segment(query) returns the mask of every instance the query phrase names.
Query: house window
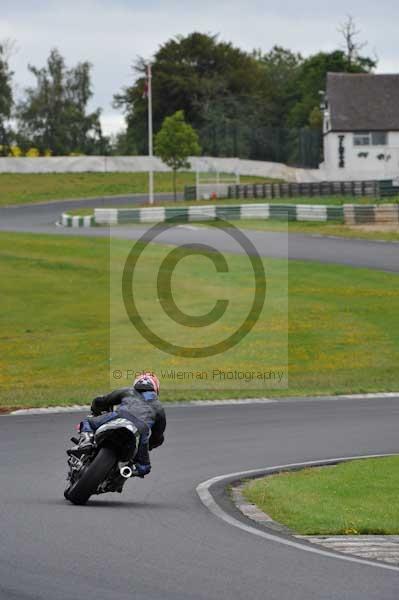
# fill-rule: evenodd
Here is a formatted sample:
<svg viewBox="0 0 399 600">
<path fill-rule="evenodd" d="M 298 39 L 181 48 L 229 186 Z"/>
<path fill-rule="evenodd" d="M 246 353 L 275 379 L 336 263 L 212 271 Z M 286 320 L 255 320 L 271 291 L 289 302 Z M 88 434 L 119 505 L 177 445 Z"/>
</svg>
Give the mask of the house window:
<svg viewBox="0 0 399 600">
<path fill-rule="evenodd" d="M 372 145 L 387 145 L 387 133 L 385 132 L 372 132 Z"/>
<path fill-rule="evenodd" d="M 359 133 L 355 133 L 353 139 L 355 147 L 356 146 L 366 146 L 370 145 L 370 133 L 368 132 L 357 132 Z"/>
<path fill-rule="evenodd" d="M 374 132 L 360 132 L 354 133 L 353 142 L 355 146 L 386 145 L 387 143 L 387 132 L 380 132 L 376 131 Z"/>
</svg>

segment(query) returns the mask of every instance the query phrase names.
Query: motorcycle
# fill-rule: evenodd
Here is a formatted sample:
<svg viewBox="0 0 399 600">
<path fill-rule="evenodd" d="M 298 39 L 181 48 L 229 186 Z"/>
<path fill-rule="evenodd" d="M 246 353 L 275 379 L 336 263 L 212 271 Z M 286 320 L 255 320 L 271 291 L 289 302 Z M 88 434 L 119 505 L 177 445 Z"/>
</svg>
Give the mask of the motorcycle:
<svg viewBox="0 0 399 600">
<path fill-rule="evenodd" d="M 92 495 L 114 492 L 121 493 L 124 485 L 128 479 L 138 475 L 132 461 L 137 450 L 140 436 L 138 429 L 130 420 L 123 418 L 116 418 L 99 427 L 95 432 L 92 446 L 81 450 L 75 449 L 67 450 L 68 460 L 67 486 L 64 492 L 64 498 L 76 505 L 85 505 Z M 71 440 L 75 445 L 79 442 L 74 436 Z M 133 454 L 131 448 L 135 448 Z"/>
</svg>

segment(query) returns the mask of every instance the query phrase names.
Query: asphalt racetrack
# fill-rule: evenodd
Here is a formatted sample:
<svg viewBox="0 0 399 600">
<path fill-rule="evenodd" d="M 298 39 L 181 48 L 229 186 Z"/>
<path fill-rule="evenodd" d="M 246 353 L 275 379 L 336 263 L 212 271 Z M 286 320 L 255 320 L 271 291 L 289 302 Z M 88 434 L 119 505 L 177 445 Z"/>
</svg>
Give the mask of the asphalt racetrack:
<svg viewBox="0 0 399 600">
<path fill-rule="evenodd" d="M 315 260 L 327 263 L 337 263 L 357 267 L 367 267 L 386 271 L 399 272 L 399 243 L 393 243 L 337 238 L 331 238 L 302 234 L 290 234 L 287 243 L 287 236 L 283 233 L 247 230 L 245 234 L 254 245 L 260 255 L 281 258 L 305 260 Z M 13 231 L 45 233 L 57 233 L 63 235 L 109 236 L 109 228 L 83 228 L 79 229 L 56 227 L 55 224 L 60 217 L 61 213 L 69 209 L 80 207 L 122 206 L 145 201 L 146 197 L 138 195 L 129 197 L 119 197 L 113 200 L 95 199 L 60 201 L 41 204 L 0 208 L 0 231 Z M 158 236 L 156 241 L 160 243 L 178 244 L 199 242 L 207 244 L 223 252 L 243 253 L 243 249 L 236 244 L 234 240 L 212 227 L 197 227 L 192 224 L 179 226 Z M 149 226 L 135 226 L 133 227 L 113 227 L 110 232 L 114 236 L 134 240 L 142 236 Z"/>
<path fill-rule="evenodd" d="M 65 453 L 73 427 L 83 414 L 52 414 L 0 417 L 0 600 L 166 600 L 314 600 L 397 600 L 399 596 L 399 573 L 310 553 L 260 538 L 231 526 L 211 514 L 200 501 L 195 489 L 199 483 L 219 475 L 289 463 L 345 456 L 398 452 L 399 397 L 395 398 L 278 401 L 274 403 L 222 406 L 167 406 L 168 427 L 165 445 L 152 453 L 153 471 L 145 480 L 128 482 L 124 494 L 96 497 L 85 507 L 73 506 L 64 501 Z M 394 244 L 326 239 L 290 235 L 288 257 L 364 266 L 399 272 L 398 246 Z M 0 230 L 77 234 L 104 235 L 106 230 L 64 230 L 52 224 L 65 207 L 58 204 L 20 209 L 0 209 Z M 278 244 L 279 234 L 248 232 L 261 254 L 284 255 L 284 243 Z M 196 231 L 182 227 L 177 236 L 192 241 Z M 245 520 L 229 503 L 226 495 L 224 505 L 237 518 Z M 208 228 L 216 238 L 219 232 Z M 204 242 L 204 229 L 199 234 Z"/>
<path fill-rule="evenodd" d="M 398 600 L 399 573 L 312 554 L 262 539 L 224 523 L 203 507 L 195 491 L 196 485 L 209 478 L 227 473 L 314 459 L 398 451 L 399 402 L 394 399 L 373 400 L 282 401 L 265 405 L 170 407 L 167 411 L 168 423 L 166 444 L 152 453 L 153 471 L 144 481 L 129 481 L 122 496 L 114 494 L 96 497 L 84 507 L 70 506 L 62 497 L 65 473 L 65 449 L 74 425 L 83 414 L 0 417 L 0 502 L 1 518 L 0 541 L 0 600 L 70 600 L 81 597 L 88 600 L 179 599 L 222 600 L 226 599 L 286 600 L 355 599 Z"/>
</svg>

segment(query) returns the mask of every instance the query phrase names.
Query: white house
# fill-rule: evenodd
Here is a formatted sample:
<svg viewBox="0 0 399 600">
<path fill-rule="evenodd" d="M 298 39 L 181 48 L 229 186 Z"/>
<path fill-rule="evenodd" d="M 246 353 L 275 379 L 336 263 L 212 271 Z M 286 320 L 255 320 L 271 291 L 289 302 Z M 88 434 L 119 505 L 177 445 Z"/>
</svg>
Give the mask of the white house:
<svg viewBox="0 0 399 600">
<path fill-rule="evenodd" d="M 325 97 L 322 107 L 324 119 L 323 127 L 324 139 L 324 162 L 319 166 L 327 180 L 356 180 L 389 179 L 399 176 L 399 74 L 362 74 L 328 73 Z"/>
</svg>

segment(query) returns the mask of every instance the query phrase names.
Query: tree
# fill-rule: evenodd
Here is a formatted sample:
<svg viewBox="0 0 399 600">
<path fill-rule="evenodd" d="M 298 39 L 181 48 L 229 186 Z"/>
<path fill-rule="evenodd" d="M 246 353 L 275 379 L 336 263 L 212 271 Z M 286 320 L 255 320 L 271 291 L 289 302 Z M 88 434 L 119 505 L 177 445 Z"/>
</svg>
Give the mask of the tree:
<svg viewBox="0 0 399 600">
<path fill-rule="evenodd" d="M 340 25 L 337 32 L 341 33 L 344 39 L 343 49 L 344 49 L 346 55 L 346 59 L 349 67 L 356 62 L 359 58 L 359 53 L 367 44 L 367 42 L 357 42 L 356 37 L 360 34 L 360 30 L 357 29 L 354 18 L 350 15 L 348 15 L 345 22 Z"/>
<path fill-rule="evenodd" d="M 258 59 L 262 68 L 263 74 L 261 85 L 261 94 L 264 106 L 267 112 L 263 120 L 264 124 L 280 127 L 285 127 L 288 114 L 295 104 L 300 99 L 299 82 L 299 78 L 300 68 L 303 63 L 303 59 L 301 55 L 279 46 L 275 46 L 267 53 L 262 55 L 258 52 Z"/>
<path fill-rule="evenodd" d="M 174 200 L 176 201 L 177 196 L 176 191 L 176 175 L 178 170 L 182 168 L 189 168 L 190 164 L 187 158 L 191 155 L 199 155 L 201 151 L 196 131 L 185 121 L 184 112 L 180 110 L 170 117 L 166 117 L 159 132 L 157 134 L 155 140 L 155 153 L 173 170 L 173 178 Z"/>
<path fill-rule="evenodd" d="M 356 73 L 369 72 L 376 66 L 376 62 L 370 58 L 357 56 L 355 60 L 349 63 L 346 54 L 341 50 L 336 50 L 330 53 L 320 52 L 304 60 L 299 69 L 298 76 L 298 84 L 299 100 L 292 108 L 288 116 L 288 123 L 289 127 L 305 127 L 309 122 L 310 116 L 314 108 L 320 106 L 320 92 L 326 89 L 326 80 L 328 72 L 345 72 Z"/>
<path fill-rule="evenodd" d="M 219 42 L 216 36 L 194 32 L 187 36 L 179 36 L 168 41 L 160 47 L 152 62 L 152 89 L 154 130 L 158 131 L 165 117 L 183 109 L 187 121 L 198 130 L 202 127 L 213 123 L 222 108 L 233 99 L 234 107 L 230 106 L 231 111 L 236 110 L 238 106 L 238 100 L 256 95 L 261 74 L 260 66 L 255 58 L 229 43 Z M 146 139 L 147 100 L 142 96 L 145 86 L 146 61 L 142 58 L 138 58 L 133 70 L 139 77 L 132 86 L 125 88 L 114 97 L 115 106 L 124 108 L 127 120 L 128 136 L 141 154 L 148 151 Z"/>
<path fill-rule="evenodd" d="M 131 141 L 128 137 L 125 129 L 124 129 L 114 133 L 110 136 L 110 142 L 111 154 L 116 156 L 133 155 L 137 155 L 137 148 L 133 145 Z"/>
<path fill-rule="evenodd" d="M 323 115 L 321 110 L 319 106 L 315 106 L 310 113 L 309 118 L 309 124 L 312 129 L 317 129 L 321 130 L 323 125 Z"/>
<path fill-rule="evenodd" d="M 249 54 L 225 42 L 220 42 L 216 36 L 195 32 L 185 36 L 179 36 L 168 41 L 160 47 L 152 62 L 153 80 L 153 115 L 155 132 L 159 130 L 164 119 L 179 110 L 183 110 L 187 120 L 198 133 L 203 152 L 207 154 L 287 162 L 290 158 L 300 165 L 309 148 L 313 146 L 311 164 L 319 150 L 318 140 L 321 134 L 320 91 L 325 89 L 327 72 L 370 72 L 375 66 L 375 60 L 360 54 L 361 46 L 355 44 L 356 52 L 352 51 L 349 58 L 348 53 L 341 50 L 318 53 L 305 59 L 301 55 L 283 47 L 275 46 L 266 54 L 258 50 Z M 127 123 L 126 148 L 132 148 L 139 153 L 147 153 L 147 102 L 144 96 L 146 77 L 145 59 L 139 58 L 134 68 L 138 79 L 114 97 L 116 106 L 125 109 Z M 295 143 L 300 150 L 293 155 L 291 150 Z M 350 30 L 351 38 L 359 32 Z"/>
<path fill-rule="evenodd" d="M 0 44 L 0 154 L 8 155 L 10 144 L 10 130 L 8 125 L 8 121 L 11 116 L 11 112 L 13 104 L 12 81 L 13 72 L 10 70 L 8 62 L 7 43 Z"/>
<path fill-rule="evenodd" d="M 25 92 L 25 97 L 17 106 L 18 131 L 20 143 L 37 147 L 42 153 L 50 149 L 54 155 L 65 155 L 73 153 L 91 154 L 104 145 L 99 118 L 100 114 L 100 108 L 91 113 L 87 113 L 87 106 L 92 95 L 90 74 L 91 66 L 89 62 L 81 62 L 72 68 L 67 68 L 64 59 L 57 49 L 53 49 L 50 53 L 46 66 L 40 69 L 29 64 L 29 70 L 36 78 L 36 86 L 27 88 Z"/>
<path fill-rule="evenodd" d="M 338 30 L 343 36 L 345 42 L 343 50 L 336 50 L 330 53 L 319 52 L 303 61 L 298 71 L 298 82 L 299 98 L 297 103 L 292 107 L 288 116 L 288 126 L 293 127 L 304 127 L 311 123 L 313 127 L 317 120 L 316 108 L 320 107 L 320 92 L 326 89 L 327 72 L 367 73 L 372 71 L 376 66 L 376 60 L 366 56 L 361 56 L 360 52 L 366 44 L 357 42 L 356 38 L 360 32 L 356 27 L 353 17 L 348 16 L 347 20 L 342 24 Z"/>
</svg>

